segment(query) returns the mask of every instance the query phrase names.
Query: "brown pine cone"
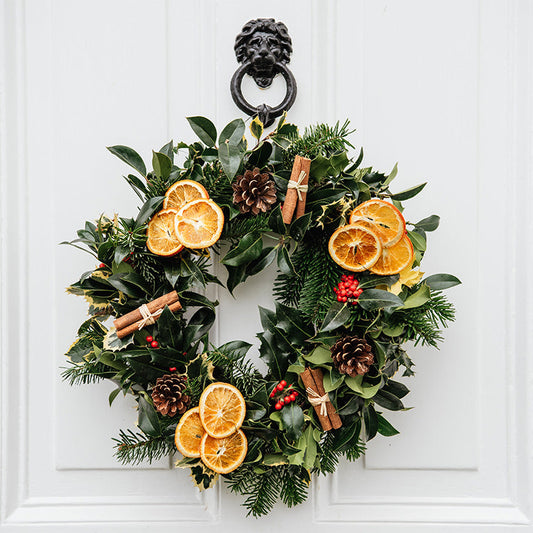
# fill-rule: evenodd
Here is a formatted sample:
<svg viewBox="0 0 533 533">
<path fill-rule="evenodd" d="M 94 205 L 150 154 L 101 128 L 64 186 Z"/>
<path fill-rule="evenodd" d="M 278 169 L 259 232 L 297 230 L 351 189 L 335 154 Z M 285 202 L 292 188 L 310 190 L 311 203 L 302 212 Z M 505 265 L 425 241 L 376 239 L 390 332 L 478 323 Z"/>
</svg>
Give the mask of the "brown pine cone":
<svg viewBox="0 0 533 533">
<path fill-rule="evenodd" d="M 240 212 L 244 214 L 251 212 L 255 215 L 270 210 L 272 206 L 276 201 L 276 190 L 275 183 L 271 176 L 268 172 L 261 173 L 258 167 L 253 170 L 246 170 L 244 175 L 238 176 L 232 185 L 233 191 L 233 203 L 239 207 Z"/>
<path fill-rule="evenodd" d="M 182 414 L 187 410 L 191 399 L 184 393 L 186 386 L 187 377 L 176 374 L 167 374 L 157 379 L 151 394 L 155 409 L 163 415 L 172 417 L 179 413 Z"/>
<path fill-rule="evenodd" d="M 343 374 L 353 377 L 360 375 L 366 374 L 369 370 L 374 361 L 374 356 L 371 351 L 371 346 L 365 340 L 355 336 L 345 336 L 336 342 L 331 349 L 333 362 L 338 371 Z"/>
</svg>

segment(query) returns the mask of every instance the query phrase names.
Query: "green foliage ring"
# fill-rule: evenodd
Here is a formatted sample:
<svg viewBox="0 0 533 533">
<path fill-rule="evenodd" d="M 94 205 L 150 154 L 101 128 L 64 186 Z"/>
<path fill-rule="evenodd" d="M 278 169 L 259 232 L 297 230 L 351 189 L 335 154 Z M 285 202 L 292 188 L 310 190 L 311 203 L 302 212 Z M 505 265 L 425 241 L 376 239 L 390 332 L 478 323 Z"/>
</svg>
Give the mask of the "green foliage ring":
<svg viewBox="0 0 533 533">
<path fill-rule="evenodd" d="M 262 124 L 255 119 L 249 126 L 256 145 L 250 150 L 245 139 L 245 124 L 240 118 L 229 123 L 219 135 L 213 123 L 202 116 L 187 119 L 200 140 L 193 143 L 167 144 L 153 155 L 151 172 L 137 152 L 123 145 L 108 149 L 136 171 L 124 177 L 143 204 L 135 218 L 101 218 L 85 225 L 71 245 L 88 251 L 101 265 L 83 274 L 67 291 L 86 298 L 90 317 L 80 326 L 76 340 L 68 350 L 69 365 L 62 376 L 73 385 L 108 379 L 117 385 L 109 398 L 110 405 L 119 393 L 132 395 L 138 403 L 138 432 L 121 430 L 114 443 L 117 460 L 132 464 L 159 459 L 174 452 L 174 433 L 179 417 L 163 416 L 154 409 L 150 392 L 157 378 L 173 369 L 188 376 L 187 393 L 194 407 L 209 381 L 226 381 L 236 386 L 245 396 L 247 413 L 243 428 L 250 446 L 244 463 L 235 471 L 223 476 L 231 490 L 244 496 L 244 505 L 254 517 L 268 513 L 279 497 L 288 507 L 305 501 L 312 473 L 334 473 L 341 456 L 353 461 L 365 452 L 366 443 L 377 435 L 391 436 L 399 433 L 383 415 L 385 410 L 403 410 L 408 387 L 393 378 L 401 368 L 405 377 L 413 374 L 413 363 L 404 349 L 406 341 L 435 347 L 441 339 L 441 329 L 454 319 L 454 308 L 441 291 L 461 282 L 450 274 L 436 274 L 426 277 L 379 276 L 366 271 L 357 276 L 363 295 L 356 306 L 338 302 L 333 289 L 345 272 L 328 256 L 328 237 L 341 225 L 354 207 L 371 198 L 387 198 L 403 211 L 402 202 L 420 193 L 424 184 L 394 194 L 389 188 L 397 172 L 396 167 L 387 175 L 362 166 L 363 149 L 355 159 L 349 158 L 349 124 L 320 124 L 306 129 L 302 134 L 282 117 L 274 130 L 265 137 Z M 154 255 L 146 247 L 146 223 L 161 207 L 166 190 L 178 180 L 195 179 L 224 210 L 225 224 L 221 239 L 209 252 L 184 251 L 170 259 Z M 263 376 L 247 357 L 251 344 L 237 340 L 215 348 L 208 340 L 218 302 L 208 299 L 202 290 L 209 284 L 225 285 L 211 273 L 210 258 L 216 255 L 227 270 L 226 287 L 231 291 L 275 262 L 279 271 L 273 289 L 276 301 L 274 310 L 260 308 L 261 324 L 259 355 L 269 367 Z M 277 201 L 271 210 L 256 216 L 240 213 L 233 203 L 232 185 L 237 175 L 256 167 L 271 174 L 276 183 Z M 177 290 L 184 310 L 173 314 L 167 307 L 156 323 L 120 341 L 107 319 L 122 315 L 172 290 Z M 371 372 L 353 379 L 335 370 L 329 348 L 345 334 L 359 335 L 371 344 L 375 357 Z M 339 429 L 324 432 L 297 376 L 307 367 L 321 368 L 324 373 L 324 386 L 344 425 Z M 312 159 L 305 215 L 287 225 L 282 220 L 281 207 L 296 154 Z M 427 233 L 438 229 L 439 216 L 432 215 L 416 223 L 409 223 L 409 236 L 415 248 L 415 266 L 419 266 L 426 250 Z M 300 393 L 297 401 L 276 412 L 269 394 L 280 380 L 287 380 Z M 199 488 L 209 488 L 218 478 L 197 459 L 184 458 L 176 464 L 190 469 Z M 151 334 L 160 344 L 153 349 L 145 338 Z"/>
</svg>

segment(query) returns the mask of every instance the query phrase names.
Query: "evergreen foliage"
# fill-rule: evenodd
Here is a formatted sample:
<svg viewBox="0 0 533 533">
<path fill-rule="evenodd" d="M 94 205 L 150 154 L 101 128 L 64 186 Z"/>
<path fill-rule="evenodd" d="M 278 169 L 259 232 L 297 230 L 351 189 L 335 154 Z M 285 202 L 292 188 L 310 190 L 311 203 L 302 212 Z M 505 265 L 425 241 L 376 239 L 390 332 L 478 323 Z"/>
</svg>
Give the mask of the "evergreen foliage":
<svg viewBox="0 0 533 533">
<path fill-rule="evenodd" d="M 135 433 L 130 430 L 120 430 L 119 437 L 114 439 L 115 456 L 120 463 L 125 464 L 137 465 L 143 462 L 151 463 L 160 459 L 174 452 L 174 441 L 172 436 L 161 436 L 153 437 L 140 433 Z"/>
</svg>

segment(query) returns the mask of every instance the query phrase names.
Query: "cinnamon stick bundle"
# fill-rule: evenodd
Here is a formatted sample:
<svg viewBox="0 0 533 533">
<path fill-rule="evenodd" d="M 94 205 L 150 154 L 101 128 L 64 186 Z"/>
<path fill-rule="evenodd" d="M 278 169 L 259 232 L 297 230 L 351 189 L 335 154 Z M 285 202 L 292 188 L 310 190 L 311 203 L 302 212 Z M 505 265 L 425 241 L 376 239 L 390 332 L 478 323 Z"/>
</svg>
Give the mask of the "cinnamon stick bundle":
<svg viewBox="0 0 533 533">
<path fill-rule="evenodd" d="M 328 431 L 332 429 L 339 429 L 342 425 L 342 421 L 329 399 L 325 403 L 327 414 L 323 416 L 322 405 L 316 403 L 313 405 L 322 427 L 324 431 Z M 319 369 L 306 368 L 306 370 L 300 374 L 304 387 L 312 390 L 316 393 L 316 397 L 323 397 L 326 393 L 323 384 L 323 372 Z M 311 401 L 312 397 L 309 393 L 308 397 Z"/>
<path fill-rule="evenodd" d="M 289 183 L 294 184 L 288 186 L 286 195 L 282 210 L 282 217 L 285 224 L 290 224 L 296 209 L 296 218 L 304 214 L 305 209 L 305 205 L 311 160 L 307 158 L 297 155 L 294 160 Z"/>
<path fill-rule="evenodd" d="M 116 319 L 114 322 L 118 338 L 122 338 L 142 328 L 139 328 L 140 324 L 145 320 L 140 308 L 139 308 L 123 316 Z M 182 308 L 178 295 L 175 290 L 145 304 L 145 310 L 151 315 L 163 309 L 168 305 L 169 309 L 174 312 Z M 157 321 L 160 315 L 160 314 L 151 317 L 153 321 Z"/>
</svg>

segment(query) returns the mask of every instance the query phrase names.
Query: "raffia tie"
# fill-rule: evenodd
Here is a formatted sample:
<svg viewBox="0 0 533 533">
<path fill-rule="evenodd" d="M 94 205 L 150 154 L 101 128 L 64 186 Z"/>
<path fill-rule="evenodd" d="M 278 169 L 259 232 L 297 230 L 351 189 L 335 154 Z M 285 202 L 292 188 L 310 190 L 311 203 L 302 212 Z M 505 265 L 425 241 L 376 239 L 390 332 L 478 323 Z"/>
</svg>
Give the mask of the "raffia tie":
<svg viewBox="0 0 533 533">
<path fill-rule="evenodd" d="M 295 189 L 297 192 L 299 201 L 303 201 L 302 193 L 309 191 L 308 190 L 308 185 L 302 183 L 305 178 L 306 174 L 306 172 L 305 171 L 301 171 L 297 181 L 289 181 L 288 185 L 288 189 Z"/>
<path fill-rule="evenodd" d="M 142 316 L 142 319 L 139 324 L 138 329 L 139 331 L 146 326 L 155 324 L 155 317 L 159 316 L 163 312 L 163 308 L 158 310 L 153 313 L 151 313 L 147 305 L 143 304 L 138 308 Z"/>
<path fill-rule="evenodd" d="M 308 401 L 314 406 L 320 406 L 320 416 L 327 416 L 327 409 L 326 405 L 329 400 L 328 392 L 321 396 L 315 391 L 307 386 L 306 391 L 308 395 Z"/>
</svg>

